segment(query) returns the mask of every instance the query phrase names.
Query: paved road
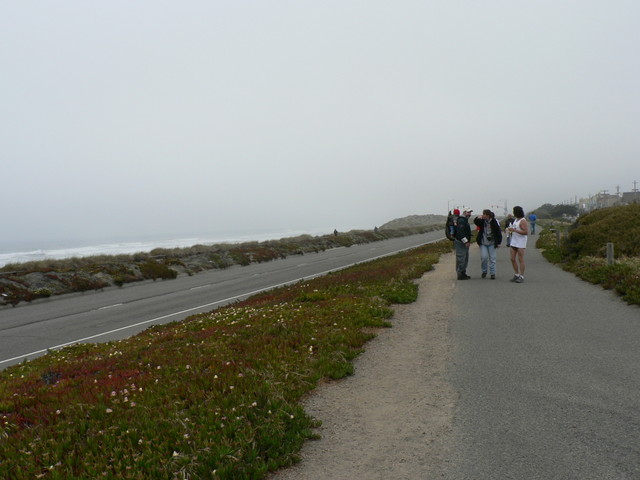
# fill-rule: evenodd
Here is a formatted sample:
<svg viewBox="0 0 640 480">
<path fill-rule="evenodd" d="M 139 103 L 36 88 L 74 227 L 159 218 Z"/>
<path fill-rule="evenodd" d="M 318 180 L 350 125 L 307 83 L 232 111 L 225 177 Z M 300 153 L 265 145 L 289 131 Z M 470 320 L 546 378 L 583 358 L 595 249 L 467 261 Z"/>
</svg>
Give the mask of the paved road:
<svg viewBox="0 0 640 480">
<path fill-rule="evenodd" d="M 421 235 L 416 235 L 300 256 L 294 256 L 271 262 L 202 273 L 191 277 L 184 276 L 174 280 L 131 284 L 123 288 L 111 288 L 101 292 L 62 296 L 13 307 L 0 307 L 0 369 L 42 354 L 47 350 L 82 341 L 98 342 L 126 338 L 154 324 L 180 320 L 194 314 L 209 311 L 221 305 L 245 298 L 255 293 L 391 253 L 440 239 L 444 236 L 440 230 Z"/>
<path fill-rule="evenodd" d="M 612 293 L 582 281 L 545 261 L 537 249 L 528 248 L 526 253 L 527 269 L 523 285 L 507 281 L 513 274 L 505 247 L 498 251 L 498 276 L 497 280 L 481 279 L 478 246 L 472 246 L 469 272 L 471 280 L 457 282 L 450 330 L 454 344 L 449 378 L 460 396 L 456 406 L 450 451 L 445 463 L 443 479 L 527 479 L 598 479 L 640 479 L 640 308 L 629 306 Z M 529 237 L 530 248 L 536 237 Z"/>
</svg>

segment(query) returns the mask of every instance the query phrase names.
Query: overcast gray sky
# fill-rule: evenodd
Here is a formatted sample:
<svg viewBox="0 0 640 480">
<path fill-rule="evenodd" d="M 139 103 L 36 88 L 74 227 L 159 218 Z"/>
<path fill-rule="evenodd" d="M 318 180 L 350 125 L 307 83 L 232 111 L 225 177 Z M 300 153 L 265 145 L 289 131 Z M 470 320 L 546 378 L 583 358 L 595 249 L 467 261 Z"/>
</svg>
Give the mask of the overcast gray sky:
<svg viewBox="0 0 640 480">
<path fill-rule="evenodd" d="M 497 204 L 521 205 L 527 210 L 606 190 L 630 191 L 639 176 L 640 1 L 634 0 L 440 0 L 406 1 L 346 0 L 70 1 L 0 0 L 0 150 L 2 179 L 2 236 L 6 239 L 155 235 L 324 228 L 368 228 L 411 214 L 446 213 L 447 206 L 466 205 L 478 210 Z"/>
</svg>

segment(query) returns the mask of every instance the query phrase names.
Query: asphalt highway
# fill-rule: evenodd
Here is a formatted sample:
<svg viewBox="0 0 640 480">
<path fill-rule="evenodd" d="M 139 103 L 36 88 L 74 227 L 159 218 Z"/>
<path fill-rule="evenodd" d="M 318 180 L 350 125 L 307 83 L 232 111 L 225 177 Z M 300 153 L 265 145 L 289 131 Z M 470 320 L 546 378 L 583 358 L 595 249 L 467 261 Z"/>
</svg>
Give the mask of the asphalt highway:
<svg viewBox="0 0 640 480">
<path fill-rule="evenodd" d="M 458 393 L 449 451 L 442 478 L 453 479 L 599 480 L 640 479 L 640 308 L 628 305 L 613 293 L 583 281 L 546 261 L 534 247 L 536 237 L 532 236 L 525 255 L 527 265 L 524 284 L 509 283 L 513 273 L 506 248 L 498 249 L 497 280 L 481 279 L 478 245 L 472 245 L 469 269 L 470 280 L 457 281 L 450 328 L 453 344 L 449 379 Z"/>
<path fill-rule="evenodd" d="M 320 275 L 358 263 L 441 239 L 444 234 L 440 231 L 344 248 L 340 248 L 243 267 L 234 267 L 224 270 L 214 270 L 171 280 L 130 284 L 120 288 L 114 287 L 98 292 L 65 295 L 23 304 L 13 307 L 0 307 L 0 369 L 41 355 L 50 350 L 81 342 L 101 342 L 128 338 L 152 325 L 181 320 L 193 314 L 210 311 L 218 307 L 276 287 Z"/>
</svg>

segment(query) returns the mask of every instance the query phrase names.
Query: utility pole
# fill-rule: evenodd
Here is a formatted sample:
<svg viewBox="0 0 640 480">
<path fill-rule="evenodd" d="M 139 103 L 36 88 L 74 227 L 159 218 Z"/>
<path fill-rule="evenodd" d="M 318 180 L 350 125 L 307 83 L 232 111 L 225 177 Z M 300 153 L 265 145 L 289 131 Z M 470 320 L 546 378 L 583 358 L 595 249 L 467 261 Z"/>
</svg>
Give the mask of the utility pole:
<svg viewBox="0 0 640 480">
<path fill-rule="evenodd" d="M 508 214 L 507 199 L 501 199 L 498 201 L 504 202 L 504 216 L 506 217 Z"/>
</svg>

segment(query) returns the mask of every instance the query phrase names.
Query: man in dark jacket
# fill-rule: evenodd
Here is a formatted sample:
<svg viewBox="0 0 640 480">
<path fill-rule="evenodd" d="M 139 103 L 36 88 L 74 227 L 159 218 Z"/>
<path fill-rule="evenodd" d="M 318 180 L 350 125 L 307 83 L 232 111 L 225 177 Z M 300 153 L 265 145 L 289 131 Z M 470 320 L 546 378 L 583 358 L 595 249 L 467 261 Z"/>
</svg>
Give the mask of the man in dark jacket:
<svg viewBox="0 0 640 480">
<path fill-rule="evenodd" d="M 500 226 L 493 213 L 489 209 L 484 209 L 482 215 L 475 218 L 474 223 L 478 228 L 477 242 L 480 247 L 481 253 L 481 260 L 482 278 L 486 278 L 488 272 L 490 273 L 491 279 L 495 279 L 496 271 L 496 249 L 501 245 L 502 239 L 502 232 Z"/>
<path fill-rule="evenodd" d="M 467 274 L 466 271 L 469 259 L 469 252 L 471 237 L 471 230 L 468 219 L 471 216 L 472 210 L 465 210 L 462 216 L 458 217 L 456 232 L 454 241 L 454 245 L 456 257 L 456 271 L 458 280 L 466 280 L 470 278 Z"/>
</svg>

